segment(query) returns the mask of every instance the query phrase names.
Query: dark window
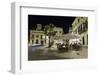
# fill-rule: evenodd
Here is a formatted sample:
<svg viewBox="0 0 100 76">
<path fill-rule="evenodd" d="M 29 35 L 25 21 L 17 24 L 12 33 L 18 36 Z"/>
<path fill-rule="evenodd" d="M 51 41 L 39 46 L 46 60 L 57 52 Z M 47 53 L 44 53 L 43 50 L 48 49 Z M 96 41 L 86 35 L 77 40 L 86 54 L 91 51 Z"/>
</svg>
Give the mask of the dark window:
<svg viewBox="0 0 100 76">
<path fill-rule="evenodd" d="M 36 43 L 37 44 L 39 44 L 39 40 L 37 38 Z"/>
<path fill-rule="evenodd" d="M 32 38 L 34 38 L 34 35 L 32 35 Z"/>
<path fill-rule="evenodd" d="M 43 35 L 41 35 L 41 39 L 43 39 Z"/>
<path fill-rule="evenodd" d="M 83 42 L 83 46 L 85 44 L 84 37 L 82 38 Z"/>
<path fill-rule="evenodd" d="M 87 31 L 88 30 L 88 26 L 87 21 L 84 23 L 83 24 L 83 32 Z"/>
<path fill-rule="evenodd" d="M 80 19 L 78 19 L 78 24 L 80 21 Z"/>
<path fill-rule="evenodd" d="M 88 25 L 85 23 L 84 23 L 78 27 L 78 33 L 80 34 L 88 30 Z"/>
<path fill-rule="evenodd" d="M 88 21 L 86 20 L 85 24 L 86 22 L 86 27 L 88 30 Z"/>
<path fill-rule="evenodd" d="M 37 39 L 39 36 L 40 35 L 36 35 Z"/>
<path fill-rule="evenodd" d="M 80 25 L 78 29 L 78 33 L 81 34 L 82 32 L 82 25 Z"/>
<path fill-rule="evenodd" d="M 87 30 L 86 29 L 86 24 L 84 22 L 83 27 L 83 31 Z"/>
<path fill-rule="evenodd" d="M 32 40 L 32 45 L 34 42 L 34 40 Z"/>
<path fill-rule="evenodd" d="M 44 43 L 41 39 L 41 45 L 45 44 Z"/>
<path fill-rule="evenodd" d="M 61 31 L 58 33 L 63 33 Z"/>
<path fill-rule="evenodd" d="M 88 34 L 87 36 L 87 46 L 88 44 Z"/>
<path fill-rule="evenodd" d="M 46 44 L 46 39 L 45 42 Z"/>
</svg>

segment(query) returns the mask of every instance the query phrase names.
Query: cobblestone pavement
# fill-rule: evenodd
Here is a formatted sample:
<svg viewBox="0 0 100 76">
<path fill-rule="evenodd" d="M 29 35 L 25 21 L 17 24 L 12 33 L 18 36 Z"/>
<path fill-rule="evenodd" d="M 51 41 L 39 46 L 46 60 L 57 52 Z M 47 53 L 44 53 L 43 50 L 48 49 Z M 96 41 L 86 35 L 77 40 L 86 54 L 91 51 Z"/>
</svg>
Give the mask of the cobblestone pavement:
<svg viewBox="0 0 100 76">
<path fill-rule="evenodd" d="M 44 47 L 39 47 L 41 48 L 35 51 L 31 51 L 33 50 L 29 47 L 28 52 L 28 60 L 50 60 L 54 59 L 52 60 L 57 59 L 75 59 L 84 58 L 88 58 L 88 53 L 87 48 L 83 47 L 82 50 L 77 51 L 73 50 L 70 51 L 69 49 L 69 52 L 61 52 L 63 53 L 56 52 L 59 50 L 52 50 L 48 48 Z"/>
</svg>

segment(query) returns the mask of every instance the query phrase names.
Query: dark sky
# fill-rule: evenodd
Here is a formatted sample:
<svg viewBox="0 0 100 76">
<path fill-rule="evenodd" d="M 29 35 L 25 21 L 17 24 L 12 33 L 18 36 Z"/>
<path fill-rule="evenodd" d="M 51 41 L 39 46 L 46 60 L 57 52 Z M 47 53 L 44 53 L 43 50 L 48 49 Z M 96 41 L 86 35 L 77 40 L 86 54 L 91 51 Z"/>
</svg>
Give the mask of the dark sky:
<svg viewBox="0 0 100 76">
<path fill-rule="evenodd" d="M 72 22 L 74 21 L 75 17 L 67 16 L 54 16 L 40 15 L 28 15 L 28 30 L 33 29 L 37 28 L 36 27 L 36 24 L 42 24 L 43 26 L 43 27 L 48 24 L 53 24 L 57 27 L 62 27 L 64 31 L 64 33 L 68 33 L 69 27 L 71 27 Z"/>
</svg>

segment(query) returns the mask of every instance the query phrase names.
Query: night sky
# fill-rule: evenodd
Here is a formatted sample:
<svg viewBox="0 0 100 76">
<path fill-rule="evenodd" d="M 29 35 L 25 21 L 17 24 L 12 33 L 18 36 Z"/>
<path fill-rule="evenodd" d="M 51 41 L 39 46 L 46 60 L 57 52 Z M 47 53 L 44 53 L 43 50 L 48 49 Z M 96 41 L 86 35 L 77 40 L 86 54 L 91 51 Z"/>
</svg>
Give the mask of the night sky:
<svg viewBox="0 0 100 76">
<path fill-rule="evenodd" d="M 68 33 L 69 27 L 71 27 L 72 22 L 74 21 L 75 17 L 67 16 L 54 16 L 40 15 L 28 15 L 28 33 L 30 29 L 36 29 L 36 24 L 42 24 L 43 27 L 42 28 L 46 25 L 49 24 L 53 24 L 57 27 L 62 27 L 64 32 L 64 33 Z"/>
</svg>

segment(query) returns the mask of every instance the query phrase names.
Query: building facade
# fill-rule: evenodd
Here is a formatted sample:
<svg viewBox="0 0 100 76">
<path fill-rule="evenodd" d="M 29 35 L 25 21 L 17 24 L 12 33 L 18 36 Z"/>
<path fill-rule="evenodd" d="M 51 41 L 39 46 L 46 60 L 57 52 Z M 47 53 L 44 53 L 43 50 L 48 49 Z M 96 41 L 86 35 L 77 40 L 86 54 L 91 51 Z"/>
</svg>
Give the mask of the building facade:
<svg viewBox="0 0 100 76">
<path fill-rule="evenodd" d="M 82 39 L 82 43 L 84 46 L 88 46 L 88 18 L 86 17 L 76 17 L 72 24 L 72 29 L 73 33 L 78 34 L 80 35 Z"/>
<path fill-rule="evenodd" d="M 63 34 L 63 28 L 58 27 L 54 27 L 54 29 L 52 29 L 56 32 L 56 36 L 62 36 Z"/>
<path fill-rule="evenodd" d="M 31 44 L 37 44 L 44 45 L 45 44 L 44 39 L 44 31 L 40 30 L 42 29 L 42 25 L 41 24 L 37 24 L 37 28 L 34 30 L 30 30 L 30 35 L 29 39 L 30 37 L 29 42 Z"/>
<path fill-rule="evenodd" d="M 44 31 L 31 30 L 30 33 L 30 44 L 39 44 L 44 45 L 45 44 L 44 41 Z"/>
<path fill-rule="evenodd" d="M 37 24 L 37 26 L 36 30 L 30 30 L 30 38 L 29 36 L 30 40 L 29 38 L 29 44 L 35 45 L 36 44 L 44 45 L 48 46 L 49 40 L 48 36 L 46 36 L 44 30 L 43 32 L 42 25 L 41 24 Z M 56 34 L 55 36 L 62 36 L 63 32 L 63 28 L 58 27 L 54 27 L 53 30 L 54 32 L 55 30 Z"/>
</svg>

